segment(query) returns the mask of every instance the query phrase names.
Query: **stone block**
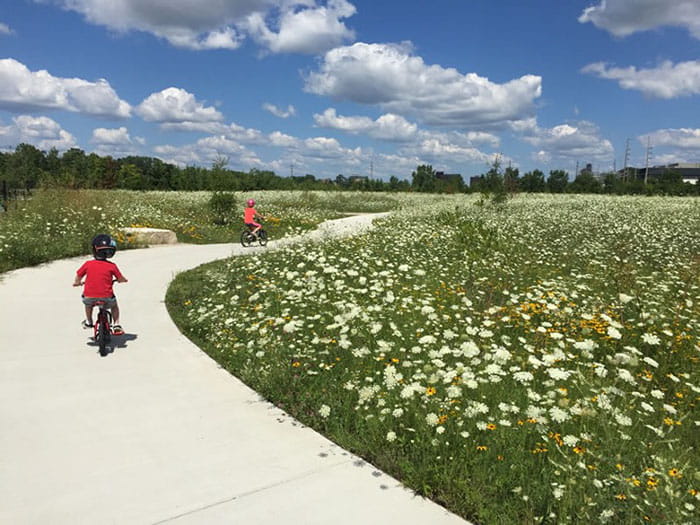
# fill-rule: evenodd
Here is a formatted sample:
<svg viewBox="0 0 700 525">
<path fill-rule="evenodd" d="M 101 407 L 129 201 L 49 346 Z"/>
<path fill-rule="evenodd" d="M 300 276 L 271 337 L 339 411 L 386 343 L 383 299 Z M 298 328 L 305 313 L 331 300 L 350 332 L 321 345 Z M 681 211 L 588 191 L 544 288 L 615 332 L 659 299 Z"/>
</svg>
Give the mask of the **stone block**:
<svg viewBox="0 0 700 525">
<path fill-rule="evenodd" d="M 174 244 L 178 242 L 175 232 L 166 229 L 148 228 L 142 228 L 129 227 L 120 229 L 124 233 L 129 243 L 150 245 L 155 244 Z"/>
</svg>

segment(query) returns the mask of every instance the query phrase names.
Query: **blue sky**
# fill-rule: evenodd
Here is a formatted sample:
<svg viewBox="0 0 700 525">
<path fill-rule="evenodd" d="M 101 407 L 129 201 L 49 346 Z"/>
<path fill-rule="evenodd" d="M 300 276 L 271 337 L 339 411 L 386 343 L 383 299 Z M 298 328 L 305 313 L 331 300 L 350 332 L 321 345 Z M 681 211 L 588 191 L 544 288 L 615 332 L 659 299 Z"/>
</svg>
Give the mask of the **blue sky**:
<svg viewBox="0 0 700 525">
<path fill-rule="evenodd" d="M 312 173 L 320 178 L 354 174 L 406 178 L 418 164 L 429 163 L 437 170 L 469 176 L 485 172 L 495 156 L 524 172 L 537 168 L 573 171 L 589 162 L 597 172 L 623 167 L 629 139 L 628 165 L 644 166 L 649 143 L 650 165 L 700 161 L 700 0 L 412 0 L 5 0 L 0 7 L 0 149 L 11 150 L 22 141 L 44 149 L 78 147 L 88 152 L 120 157 L 131 154 L 153 156 L 178 164 L 210 166 L 215 159 L 226 157 L 232 170 L 271 169 L 281 175 Z"/>
</svg>

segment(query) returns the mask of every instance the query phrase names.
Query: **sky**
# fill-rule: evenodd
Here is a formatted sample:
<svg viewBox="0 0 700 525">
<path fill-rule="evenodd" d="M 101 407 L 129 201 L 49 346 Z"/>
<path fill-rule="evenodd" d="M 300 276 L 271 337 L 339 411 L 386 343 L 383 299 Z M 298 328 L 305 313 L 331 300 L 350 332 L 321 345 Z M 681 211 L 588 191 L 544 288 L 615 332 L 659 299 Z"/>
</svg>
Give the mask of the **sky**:
<svg viewBox="0 0 700 525">
<path fill-rule="evenodd" d="M 30 143 L 43 150 L 76 148 L 118 158 L 130 155 L 152 156 L 182 166 L 207 166 L 224 159 L 231 170 L 272 170 L 281 176 L 313 174 L 318 178 L 335 178 L 337 174 L 407 179 L 420 163 L 467 178 L 486 172 L 496 159 L 503 165 L 526 171 L 564 169 L 572 175 L 589 163 L 596 172 L 677 162 L 700 163 L 700 0 L 36 0 L 3 0 L 0 6 L 0 151 L 11 151 L 20 143 Z"/>
</svg>

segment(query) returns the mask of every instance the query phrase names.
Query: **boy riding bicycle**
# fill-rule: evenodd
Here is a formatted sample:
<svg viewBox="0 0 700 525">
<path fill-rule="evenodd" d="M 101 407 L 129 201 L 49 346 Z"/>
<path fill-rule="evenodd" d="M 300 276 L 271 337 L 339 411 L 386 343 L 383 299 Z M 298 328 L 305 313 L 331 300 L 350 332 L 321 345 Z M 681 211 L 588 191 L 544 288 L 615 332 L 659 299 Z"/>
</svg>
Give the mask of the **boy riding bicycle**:
<svg viewBox="0 0 700 525">
<path fill-rule="evenodd" d="M 114 324 L 113 332 L 116 336 L 124 333 L 122 328 L 119 324 L 119 317 L 120 313 L 116 298 L 113 291 L 113 281 L 124 283 L 129 282 L 122 274 L 116 264 L 107 260 L 116 253 L 116 243 L 109 235 L 99 234 L 92 241 L 93 260 L 86 261 L 77 271 L 73 286 L 79 286 L 83 284 L 82 279 L 85 277 L 82 299 L 85 309 L 86 320 L 81 323 L 84 328 L 93 328 L 93 310 L 96 302 L 104 302 L 111 312 Z"/>
<path fill-rule="evenodd" d="M 250 198 L 247 202 L 247 206 L 244 210 L 244 222 L 246 226 L 250 228 L 251 232 L 257 237 L 258 233 L 262 227 L 262 225 L 256 222 L 255 223 L 256 216 L 265 221 L 265 217 L 258 213 L 254 208 L 255 204 L 255 200 Z"/>
</svg>

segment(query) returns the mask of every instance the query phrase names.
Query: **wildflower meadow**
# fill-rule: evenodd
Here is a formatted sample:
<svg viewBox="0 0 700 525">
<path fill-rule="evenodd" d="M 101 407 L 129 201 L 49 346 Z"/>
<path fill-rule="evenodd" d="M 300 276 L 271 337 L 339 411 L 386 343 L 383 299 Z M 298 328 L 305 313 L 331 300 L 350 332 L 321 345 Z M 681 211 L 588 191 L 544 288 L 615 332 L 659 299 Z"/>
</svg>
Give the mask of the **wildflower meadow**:
<svg viewBox="0 0 700 525">
<path fill-rule="evenodd" d="M 397 207 L 396 199 L 388 194 L 368 194 L 359 199 L 357 192 L 334 193 L 299 191 L 259 191 L 254 194 L 232 193 L 238 208 L 230 210 L 228 223 L 221 224 L 208 205 L 212 192 L 146 192 L 119 190 L 38 190 L 31 199 L 11 203 L 8 213 L 0 213 L 0 272 L 61 258 L 89 253 L 91 239 L 98 233 L 109 233 L 117 239 L 120 249 L 135 247 L 120 230 L 125 227 L 153 227 L 173 230 L 181 242 L 197 243 L 236 242 L 242 226 L 243 204 L 248 197 L 256 197 L 261 212 L 271 219 L 265 225 L 273 238 L 297 235 L 312 228 L 325 219 L 334 218 L 347 211 L 385 211 Z"/>
<path fill-rule="evenodd" d="M 304 422 L 402 480 L 408 486 L 476 523 L 698 523 L 700 492 L 698 437 L 700 433 L 700 202 L 693 199 L 558 195 L 517 196 L 501 207 L 466 196 L 411 196 L 402 196 L 396 211 L 367 233 L 349 239 L 292 245 L 276 251 L 216 262 L 180 275 L 168 291 L 168 308 L 181 329 L 216 360 L 263 395 Z"/>
</svg>

